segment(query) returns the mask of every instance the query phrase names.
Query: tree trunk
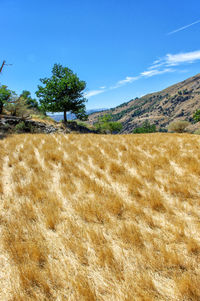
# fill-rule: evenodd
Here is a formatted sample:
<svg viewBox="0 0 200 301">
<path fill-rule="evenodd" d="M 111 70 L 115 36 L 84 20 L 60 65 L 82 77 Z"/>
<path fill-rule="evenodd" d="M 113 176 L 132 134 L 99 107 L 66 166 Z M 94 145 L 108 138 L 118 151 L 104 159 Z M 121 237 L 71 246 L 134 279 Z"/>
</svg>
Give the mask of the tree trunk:
<svg viewBox="0 0 200 301">
<path fill-rule="evenodd" d="M 64 122 L 67 122 L 67 113 L 68 112 L 64 111 Z"/>
<path fill-rule="evenodd" d="M 2 113 L 3 109 L 3 104 L 0 100 L 0 115 Z"/>
</svg>

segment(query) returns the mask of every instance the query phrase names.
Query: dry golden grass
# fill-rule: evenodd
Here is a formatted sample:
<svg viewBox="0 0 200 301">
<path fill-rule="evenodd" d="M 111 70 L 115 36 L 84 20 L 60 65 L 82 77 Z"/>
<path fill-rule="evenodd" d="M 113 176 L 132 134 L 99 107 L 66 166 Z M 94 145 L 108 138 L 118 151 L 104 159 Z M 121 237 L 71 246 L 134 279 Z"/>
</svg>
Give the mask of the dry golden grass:
<svg viewBox="0 0 200 301">
<path fill-rule="evenodd" d="M 26 135 L 13 135 L 0 142 L 0 290 L 0 301 L 43 300 L 165 300 L 200 300 L 200 137 L 195 135 L 180 134 L 116 135 Z"/>
</svg>

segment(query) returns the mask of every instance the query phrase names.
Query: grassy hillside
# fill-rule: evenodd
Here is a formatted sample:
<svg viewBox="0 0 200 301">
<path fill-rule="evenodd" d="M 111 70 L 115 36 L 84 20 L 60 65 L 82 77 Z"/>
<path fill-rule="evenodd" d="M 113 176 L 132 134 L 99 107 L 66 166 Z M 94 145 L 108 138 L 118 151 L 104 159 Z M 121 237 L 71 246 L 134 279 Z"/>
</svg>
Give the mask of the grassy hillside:
<svg viewBox="0 0 200 301">
<path fill-rule="evenodd" d="M 0 266 L 0 300 L 114 300 L 200 300 L 200 183 L 200 137 L 196 135 L 178 134 L 119 135 L 35 135 L 24 134 L 11 136 L 0 141 Z"/>
<path fill-rule="evenodd" d="M 151 123 L 156 124 L 157 128 L 164 128 L 171 122 L 178 119 L 182 119 L 186 120 L 191 121 L 193 115 L 196 110 L 200 108 L 200 73 L 195 76 L 187 79 L 182 82 L 178 83 L 163 90 L 159 92 L 149 94 L 144 96 L 140 98 L 132 99 L 131 101 L 124 103 L 117 107 L 103 112 L 91 114 L 89 117 L 89 122 L 94 123 L 97 121 L 99 116 L 105 114 L 105 113 L 112 114 L 114 121 L 119 121 L 123 123 L 123 133 L 131 133 L 133 129 L 141 125 L 145 120 L 149 120 Z"/>
</svg>

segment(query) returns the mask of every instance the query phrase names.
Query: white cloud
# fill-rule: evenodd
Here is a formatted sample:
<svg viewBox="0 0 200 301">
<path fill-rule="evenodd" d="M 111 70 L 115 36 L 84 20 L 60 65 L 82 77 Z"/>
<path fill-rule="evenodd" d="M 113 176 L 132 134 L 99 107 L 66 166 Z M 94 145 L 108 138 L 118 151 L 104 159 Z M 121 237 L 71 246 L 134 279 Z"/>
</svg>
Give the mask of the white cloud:
<svg viewBox="0 0 200 301">
<path fill-rule="evenodd" d="M 96 95 L 103 93 L 105 90 L 101 89 L 102 90 L 92 90 L 85 93 L 84 96 L 87 98 L 89 98 Z"/>
<path fill-rule="evenodd" d="M 141 76 L 146 77 L 150 77 L 161 74 L 172 72 L 176 71 L 175 70 L 171 68 L 166 68 L 162 70 L 155 69 L 153 70 L 148 70 L 141 73 Z"/>
<path fill-rule="evenodd" d="M 159 60 L 158 60 L 154 62 L 153 62 L 152 66 L 148 67 L 148 70 L 156 69 L 162 67 L 164 64 L 163 60 L 161 59 Z"/>
<path fill-rule="evenodd" d="M 139 79 L 141 77 L 139 76 L 131 77 L 127 76 L 125 79 L 118 81 L 115 85 L 110 87 L 110 89 L 114 89 L 119 88 L 119 87 L 124 85 L 128 83 L 130 83 Z"/>
<path fill-rule="evenodd" d="M 131 77 L 127 76 L 126 78 L 117 82 L 118 85 L 123 85 L 127 83 L 130 83 L 136 80 L 138 80 L 138 76 L 134 77 Z"/>
<path fill-rule="evenodd" d="M 170 35 L 178 32 L 183 30 L 196 24 L 200 23 L 200 20 L 198 20 L 192 23 L 179 28 L 175 30 L 168 33 L 167 35 Z"/>
<path fill-rule="evenodd" d="M 173 66 L 178 65 L 182 63 L 193 63 L 195 61 L 200 60 L 200 50 L 196 51 L 190 52 L 175 54 L 176 55 L 168 54 L 167 53 L 165 60 L 166 60 L 166 64 L 170 65 L 168 66 Z"/>
<path fill-rule="evenodd" d="M 89 98 L 90 97 L 100 94 L 109 90 L 116 89 L 120 87 L 129 83 L 131 83 L 144 77 L 148 78 L 154 76 L 163 74 L 177 71 L 181 73 L 181 70 L 176 70 L 170 67 L 175 66 L 177 66 L 183 64 L 193 63 L 199 60 L 200 60 L 200 50 L 196 50 L 198 51 L 189 52 L 174 54 L 167 54 L 162 58 L 155 60 L 151 66 L 146 70 L 140 73 L 139 75 L 135 76 L 126 76 L 125 79 L 120 80 L 114 85 L 107 88 L 104 86 L 101 87 L 97 90 L 92 90 L 85 93 L 85 97 Z"/>
<path fill-rule="evenodd" d="M 181 53 L 175 54 L 168 54 L 164 57 L 159 59 L 159 60 L 154 61 L 152 65 L 147 69 L 149 70 L 158 69 L 162 67 L 168 67 L 180 65 L 186 63 L 192 63 L 196 61 L 200 60 L 200 50 L 197 50 L 197 51 Z"/>
</svg>

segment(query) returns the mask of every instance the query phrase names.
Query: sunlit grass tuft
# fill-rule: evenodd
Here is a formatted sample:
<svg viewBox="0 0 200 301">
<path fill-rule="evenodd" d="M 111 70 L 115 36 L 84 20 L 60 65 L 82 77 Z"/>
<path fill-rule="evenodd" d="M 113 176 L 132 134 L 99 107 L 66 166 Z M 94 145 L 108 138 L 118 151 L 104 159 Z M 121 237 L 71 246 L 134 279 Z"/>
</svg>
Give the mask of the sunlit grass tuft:
<svg viewBox="0 0 200 301">
<path fill-rule="evenodd" d="M 5 277 L 0 277 L 0 297 L 4 300 L 107 300 L 200 300 L 199 282 L 200 250 L 199 202 L 200 198 L 200 137 L 186 134 L 157 134 L 144 135 L 65 135 L 61 134 L 51 135 L 14 135 L 0 141 L 0 225 L 1 237 L 0 258 L 6 262 Z"/>
</svg>

